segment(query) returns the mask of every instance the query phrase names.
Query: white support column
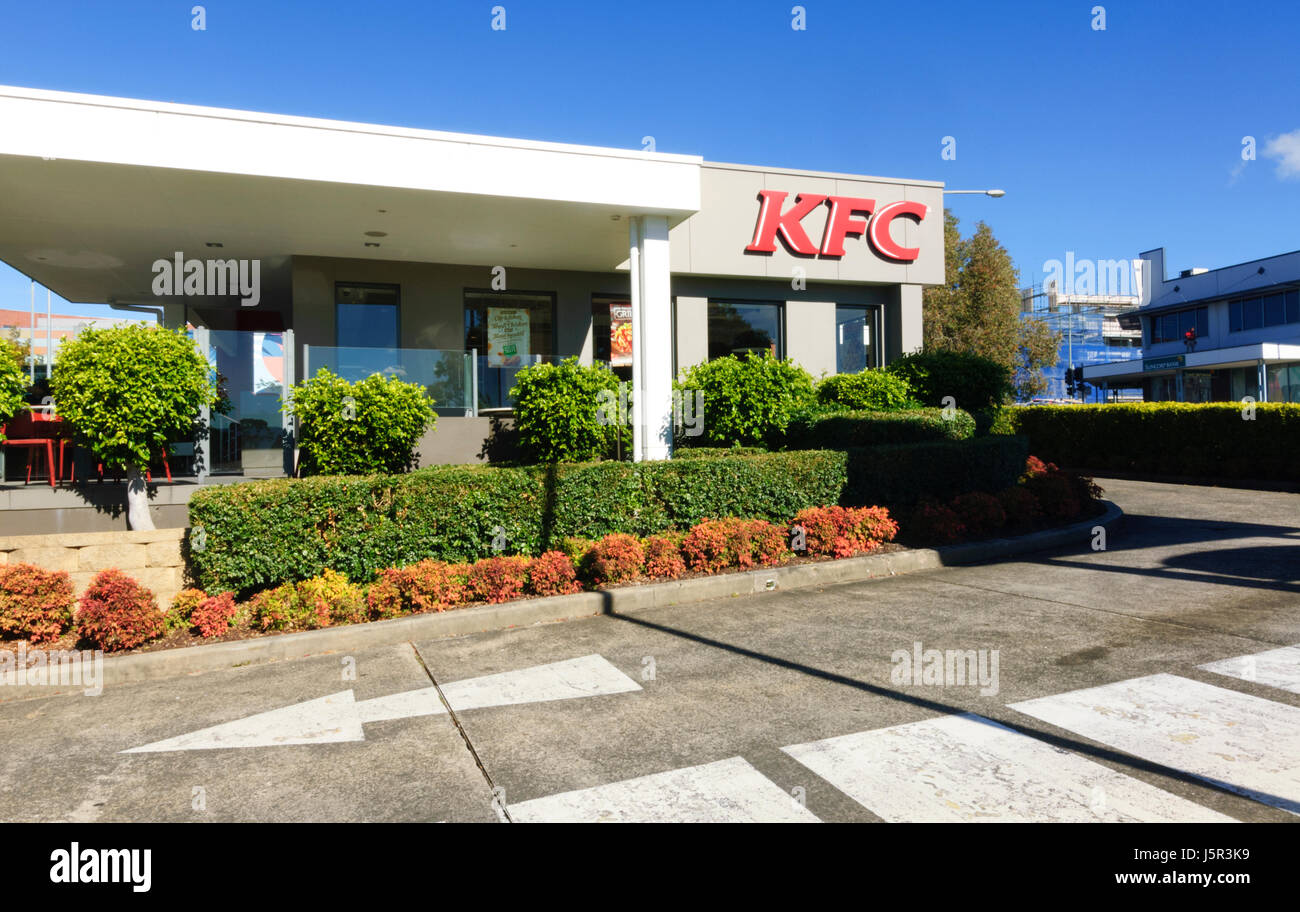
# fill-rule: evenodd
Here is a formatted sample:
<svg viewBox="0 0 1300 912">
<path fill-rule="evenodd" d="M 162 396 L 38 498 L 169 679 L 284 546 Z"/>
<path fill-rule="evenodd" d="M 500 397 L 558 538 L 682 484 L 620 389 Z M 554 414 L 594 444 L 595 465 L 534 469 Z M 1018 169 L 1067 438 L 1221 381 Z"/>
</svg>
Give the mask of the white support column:
<svg viewBox="0 0 1300 912">
<path fill-rule="evenodd" d="M 631 260 L 634 345 L 633 385 L 634 461 L 669 459 L 672 453 L 673 416 L 672 411 L 672 378 L 671 275 L 669 253 L 669 231 L 666 216 L 642 216 L 633 218 Z"/>
</svg>

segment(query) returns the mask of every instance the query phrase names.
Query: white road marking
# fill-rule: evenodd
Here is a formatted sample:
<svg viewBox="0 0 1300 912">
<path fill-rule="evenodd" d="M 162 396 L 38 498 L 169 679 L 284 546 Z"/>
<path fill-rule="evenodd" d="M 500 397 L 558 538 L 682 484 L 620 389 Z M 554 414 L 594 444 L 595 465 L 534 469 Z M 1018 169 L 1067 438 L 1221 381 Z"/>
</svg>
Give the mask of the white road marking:
<svg viewBox="0 0 1300 912">
<path fill-rule="evenodd" d="M 579 658 L 454 682 L 442 686 L 443 693 L 455 711 L 620 693 L 641 690 L 640 686 L 601 656 L 594 654 Z M 433 687 L 368 700 L 357 704 L 363 722 L 442 713 L 446 710 Z"/>
<path fill-rule="evenodd" d="M 363 741 L 364 737 L 352 691 L 348 690 L 323 697 L 191 732 L 121 752 L 131 753 L 292 745 L 355 741 Z"/>
<path fill-rule="evenodd" d="M 958 714 L 786 747 L 781 750 L 888 822 L 1235 822 L 1227 817 L 1063 749 L 1054 747 L 975 714 Z"/>
<path fill-rule="evenodd" d="M 1300 814 L 1300 709 L 1290 706 L 1168 674 L 1158 674 L 1010 705 L 1011 708 L 1141 758 L 1190 773 L 1258 801 Z"/>
<path fill-rule="evenodd" d="M 351 690 L 285 707 L 123 751 L 131 753 L 272 746 L 365 740 L 362 724 L 386 720 L 440 714 L 446 711 L 434 687 L 427 687 L 355 703 Z M 640 691 L 639 685 L 599 655 L 594 655 L 455 682 L 443 686 L 443 691 L 455 711 Z"/>
<path fill-rule="evenodd" d="M 517 822 L 638 822 L 659 823 L 821 822 L 800 803 L 739 756 L 703 765 L 689 767 L 508 805 L 511 818 Z"/>
<path fill-rule="evenodd" d="M 1288 646 L 1251 655 L 1241 656 L 1200 665 L 1200 669 L 1273 687 L 1300 694 L 1300 646 Z"/>
</svg>

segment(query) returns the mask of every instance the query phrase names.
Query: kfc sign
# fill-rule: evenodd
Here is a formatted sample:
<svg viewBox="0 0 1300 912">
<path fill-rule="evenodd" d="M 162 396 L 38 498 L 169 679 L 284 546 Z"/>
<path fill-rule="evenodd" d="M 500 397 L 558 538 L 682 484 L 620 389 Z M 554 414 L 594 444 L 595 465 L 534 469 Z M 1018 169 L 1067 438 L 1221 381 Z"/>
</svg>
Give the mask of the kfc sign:
<svg viewBox="0 0 1300 912">
<path fill-rule="evenodd" d="M 793 204 L 785 211 L 781 211 L 788 192 L 765 190 L 759 192 L 760 208 L 753 238 L 745 251 L 755 253 L 775 253 L 777 235 L 792 254 L 806 256 L 841 257 L 845 255 L 845 241 L 848 236 L 865 236 L 876 253 L 889 260 L 912 263 L 917 257 L 920 249 L 900 247 L 891 236 L 891 222 L 899 216 L 911 216 L 919 223 L 927 216 L 929 207 L 919 202 L 899 201 L 886 204 L 878 208 L 874 199 L 798 193 Z M 804 217 L 824 203 L 828 209 L 820 247 L 810 239 L 802 224 Z"/>
</svg>

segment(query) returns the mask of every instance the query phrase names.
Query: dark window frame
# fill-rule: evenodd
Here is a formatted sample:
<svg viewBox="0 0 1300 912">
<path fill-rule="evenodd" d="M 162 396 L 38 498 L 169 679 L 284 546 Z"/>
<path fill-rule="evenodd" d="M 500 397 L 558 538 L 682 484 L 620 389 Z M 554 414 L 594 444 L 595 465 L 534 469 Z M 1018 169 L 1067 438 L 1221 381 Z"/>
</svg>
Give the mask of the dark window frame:
<svg viewBox="0 0 1300 912">
<path fill-rule="evenodd" d="M 834 306 L 836 310 L 836 337 L 833 343 L 837 362 L 835 370 L 839 373 L 839 344 L 838 334 L 841 323 L 838 317 L 840 308 L 859 310 L 865 310 L 870 318 L 870 324 L 873 337 L 870 362 L 863 369 L 877 369 L 884 366 L 884 354 L 882 340 L 882 325 L 883 307 L 878 304 L 843 302 L 836 302 Z"/>
<path fill-rule="evenodd" d="M 788 302 L 783 299 L 778 300 L 740 297 L 711 297 L 706 298 L 706 353 L 712 341 L 708 336 L 711 319 L 708 310 L 715 305 L 766 306 L 777 307 L 776 327 L 778 336 L 776 340 L 776 357 L 779 361 L 787 356 L 788 338 L 788 328 L 786 324 L 788 317 Z M 705 354 L 708 361 L 714 360 L 714 356 Z"/>
</svg>

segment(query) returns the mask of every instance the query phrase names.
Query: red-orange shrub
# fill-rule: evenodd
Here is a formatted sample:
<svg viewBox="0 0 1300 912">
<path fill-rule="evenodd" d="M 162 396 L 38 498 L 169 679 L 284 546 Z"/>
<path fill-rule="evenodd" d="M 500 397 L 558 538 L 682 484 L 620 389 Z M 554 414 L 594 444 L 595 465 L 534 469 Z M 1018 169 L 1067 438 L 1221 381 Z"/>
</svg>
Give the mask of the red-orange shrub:
<svg viewBox="0 0 1300 912">
<path fill-rule="evenodd" d="M 176 594 L 165 614 L 165 625 L 168 630 L 187 629 L 193 625 L 192 614 L 209 596 L 202 589 L 188 588 Z"/>
<path fill-rule="evenodd" d="M 1037 457 L 1031 455 L 1027 458 L 1025 470 L 1022 480 L 1028 478 L 1035 477 L 1058 472 L 1058 467 L 1053 463 L 1048 463 L 1043 461 Z"/>
<path fill-rule="evenodd" d="M 295 588 L 298 598 L 305 608 L 315 613 L 319 626 L 358 623 L 366 619 L 367 609 L 364 595 L 360 587 L 350 581 L 340 572 L 327 568 L 319 576 L 298 582 Z"/>
<path fill-rule="evenodd" d="M 1050 472 L 1030 477 L 1024 485 L 1037 499 L 1044 514 L 1050 518 L 1060 520 L 1072 518 L 1080 513 L 1081 507 L 1075 484 L 1068 475 L 1057 472 Z"/>
<path fill-rule="evenodd" d="M 696 571 L 715 572 L 731 567 L 747 569 L 757 565 L 768 566 L 783 562 L 790 554 L 786 538 L 786 530 L 767 521 L 736 518 L 727 518 L 718 520 L 706 520 L 693 527 L 682 541 L 681 552 L 688 567 Z"/>
<path fill-rule="evenodd" d="M 652 579 L 677 579 L 687 570 L 681 554 L 679 542 L 673 537 L 665 535 L 653 535 L 642 541 L 645 557 L 645 574 Z"/>
<path fill-rule="evenodd" d="M 412 613 L 444 611 L 468 599 L 466 581 L 469 568 L 465 565 L 455 565 L 433 560 L 425 560 L 406 567 L 385 569 L 379 572 L 367 595 L 367 602 L 371 616 L 377 620 Z"/>
<path fill-rule="evenodd" d="M 893 541 L 899 530 L 899 526 L 886 507 L 874 506 L 870 507 L 851 508 L 847 510 L 848 527 L 851 539 L 870 545 L 863 550 L 871 550 L 883 543 Z"/>
<path fill-rule="evenodd" d="M 532 559 L 528 573 L 529 592 L 539 596 L 550 596 L 574 593 L 581 589 L 572 560 L 564 552 L 552 550 Z"/>
<path fill-rule="evenodd" d="M 909 536 L 919 542 L 936 545 L 949 544 L 960 540 L 966 535 L 966 528 L 959 516 L 951 509 L 943 505 L 927 502 L 919 505 L 912 513 L 907 524 L 904 528 Z"/>
<path fill-rule="evenodd" d="M 133 648 L 161 635 L 165 628 L 164 614 L 158 609 L 153 593 L 117 569 L 109 569 L 98 573 L 81 598 L 76 618 L 80 636 L 103 649 L 113 651 Z"/>
<path fill-rule="evenodd" d="M 232 592 L 226 592 L 219 595 L 206 598 L 191 611 L 190 623 L 197 628 L 201 636 L 207 638 L 221 635 L 230 629 L 238 613 L 238 609 Z"/>
<path fill-rule="evenodd" d="M 1042 518 L 1042 511 L 1034 494 L 1024 487 L 1018 485 L 1003 489 L 997 496 L 1006 516 L 1008 526 L 1014 528 L 1023 528 L 1034 525 Z"/>
<path fill-rule="evenodd" d="M 795 524 L 805 529 L 806 553 L 845 557 L 877 549 L 881 543 L 892 540 L 897 535 L 898 525 L 890 516 L 886 507 L 845 508 L 837 506 L 807 508 L 795 516 Z"/>
<path fill-rule="evenodd" d="M 65 571 L 51 572 L 27 563 L 0 566 L 0 633 L 6 636 L 24 637 L 35 643 L 57 639 L 71 625 L 75 595 L 69 576 Z"/>
<path fill-rule="evenodd" d="M 496 556 L 479 560 L 469 567 L 466 582 L 471 598 L 491 603 L 499 603 L 518 597 L 523 594 L 528 578 L 529 558 L 522 556 Z"/>
<path fill-rule="evenodd" d="M 1006 522 L 1006 514 L 998 500 L 994 495 L 983 492 L 975 491 L 960 495 L 952 500 L 951 507 L 960 518 L 969 534 L 976 537 L 986 536 L 1000 530 Z"/>
<path fill-rule="evenodd" d="M 585 577 L 594 585 L 624 582 L 635 578 L 641 574 L 645 563 L 645 554 L 641 542 L 633 536 L 622 533 L 611 533 L 596 542 L 583 558 L 583 569 Z"/>
</svg>

